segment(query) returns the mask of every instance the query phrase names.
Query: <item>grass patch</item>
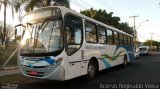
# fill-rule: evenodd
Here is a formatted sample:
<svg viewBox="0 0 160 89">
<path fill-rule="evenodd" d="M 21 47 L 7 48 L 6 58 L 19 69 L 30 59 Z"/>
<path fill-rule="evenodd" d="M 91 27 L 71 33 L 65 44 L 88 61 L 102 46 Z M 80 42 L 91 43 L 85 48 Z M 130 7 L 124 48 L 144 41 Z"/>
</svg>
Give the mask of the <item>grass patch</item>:
<svg viewBox="0 0 160 89">
<path fill-rule="evenodd" d="M 14 51 L 17 47 L 16 46 L 12 47 L 14 46 L 10 47 L 10 46 L 6 48 L 8 49 L 4 49 L 0 48 L 0 65 L 1 67 L 4 63 Z M 7 65 L 8 66 L 13 66 L 17 65 L 17 52 L 11 59 Z"/>
<path fill-rule="evenodd" d="M 0 77 L 0 83 L 12 83 L 25 81 L 30 79 L 32 78 L 27 77 L 17 74 L 13 75 L 12 75 Z"/>
<path fill-rule="evenodd" d="M 16 66 L 17 65 L 17 61 L 18 57 L 16 56 L 18 56 L 18 52 L 15 53 L 15 54 L 11 59 L 6 66 Z"/>
</svg>

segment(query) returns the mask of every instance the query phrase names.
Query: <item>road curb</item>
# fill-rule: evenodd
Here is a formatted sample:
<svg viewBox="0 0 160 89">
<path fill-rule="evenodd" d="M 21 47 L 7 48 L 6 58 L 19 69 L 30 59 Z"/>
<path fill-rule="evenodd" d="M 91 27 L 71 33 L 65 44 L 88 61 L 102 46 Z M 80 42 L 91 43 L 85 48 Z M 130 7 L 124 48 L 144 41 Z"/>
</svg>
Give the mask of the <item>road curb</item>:
<svg viewBox="0 0 160 89">
<path fill-rule="evenodd" d="M 5 76 L 16 74 L 20 73 L 19 72 L 19 70 L 18 66 L 12 66 L 8 67 L 1 67 L 0 70 L 0 77 Z"/>
<path fill-rule="evenodd" d="M 18 66 L 11 66 L 7 67 L 0 67 L 0 71 L 9 70 L 18 69 Z"/>
<path fill-rule="evenodd" d="M 3 67 L 2 70 L 9 70 L 18 69 L 18 66 L 12 66 L 8 67 Z"/>
<path fill-rule="evenodd" d="M 20 71 L 17 67 L 17 69 L 4 70 L 1 70 L 0 73 L 0 77 L 11 75 L 18 74 L 20 73 Z"/>
</svg>

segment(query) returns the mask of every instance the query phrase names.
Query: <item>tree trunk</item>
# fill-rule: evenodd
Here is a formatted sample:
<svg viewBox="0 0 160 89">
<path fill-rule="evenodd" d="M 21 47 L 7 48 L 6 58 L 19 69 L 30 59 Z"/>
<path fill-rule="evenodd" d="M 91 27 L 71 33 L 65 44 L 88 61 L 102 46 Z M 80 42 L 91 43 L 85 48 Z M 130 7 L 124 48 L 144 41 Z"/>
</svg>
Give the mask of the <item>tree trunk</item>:
<svg viewBox="0 0 160 89">
<path fill-rule="evenodd" d="M 5 41 L 6 31 L 6 2 L 7 4 L 6 0 L 4 0 L 4 24 L 3 35 L 4 33 L 3 37 L 4 35 L 3 42 L 3 49 L 7 48 L 6 47 Z"/>
<path fill-rule="evenodd" d="M 3 43 L 4 43 L 3 39 L 1 39 L 1 44 L 2 46 L 0 47 L 3 47 Z"/>
</svg>

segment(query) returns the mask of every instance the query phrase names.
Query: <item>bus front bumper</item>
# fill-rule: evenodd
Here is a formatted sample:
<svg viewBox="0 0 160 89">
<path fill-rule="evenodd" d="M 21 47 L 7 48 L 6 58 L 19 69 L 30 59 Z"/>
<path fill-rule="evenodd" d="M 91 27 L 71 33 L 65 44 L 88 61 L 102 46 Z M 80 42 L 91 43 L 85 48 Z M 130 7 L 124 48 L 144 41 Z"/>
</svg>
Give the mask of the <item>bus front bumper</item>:
<svg viewBox="0 0 160 89">
<path fill-rule="evenodd" d="M 65 69 L 61 66 L 56 67 L 58 68 L 48 68 L 44 67 L 38 68 L 31 68 L 27 66 L 21 65 L 21 67 L 20 68 L 23 75 L 28 77 L 37 78 L 43 79 L 54 80 L 62 81 L 65 80 Z"/>
</svg>

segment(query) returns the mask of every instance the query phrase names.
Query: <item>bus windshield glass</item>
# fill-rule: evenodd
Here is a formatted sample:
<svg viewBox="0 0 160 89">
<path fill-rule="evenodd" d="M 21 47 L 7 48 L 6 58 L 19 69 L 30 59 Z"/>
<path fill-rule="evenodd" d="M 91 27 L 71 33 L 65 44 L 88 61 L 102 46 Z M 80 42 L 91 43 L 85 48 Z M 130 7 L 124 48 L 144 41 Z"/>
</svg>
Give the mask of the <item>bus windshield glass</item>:
<svg viewBox="0 0 160 89">
<path fill-rule="evenodd" d="M 61 31 L 62 21 L 60 20 L 55 20 L 53 21 L 46 21 L 41 23 L 41 22 L 28 25 L 23 37 L 21 41 L 21 54 L 25 54 L 40 53 L 47 53 L 57 51 L 61 49 L 62 49 L 63 45 L 63 41 Z"/>
<path fill-rule="evenodd" d="M 22 20 L 23 25 L 21 26 L 25 26 L 25 29 L 23 30 L 22 38 L 20 44 L 21 42 L 20 55 L 25 56 L 34 56 L 39 55 L 43 56 L 48 55 L 56 55 L 62 50 L 63 46 L 63 38 L 62 25 L 62 21 L 60 9 L 56 8 L 52 9 L 40 9 L 36 11 L 30 13 L 24 16 Z"/>
</svg>

